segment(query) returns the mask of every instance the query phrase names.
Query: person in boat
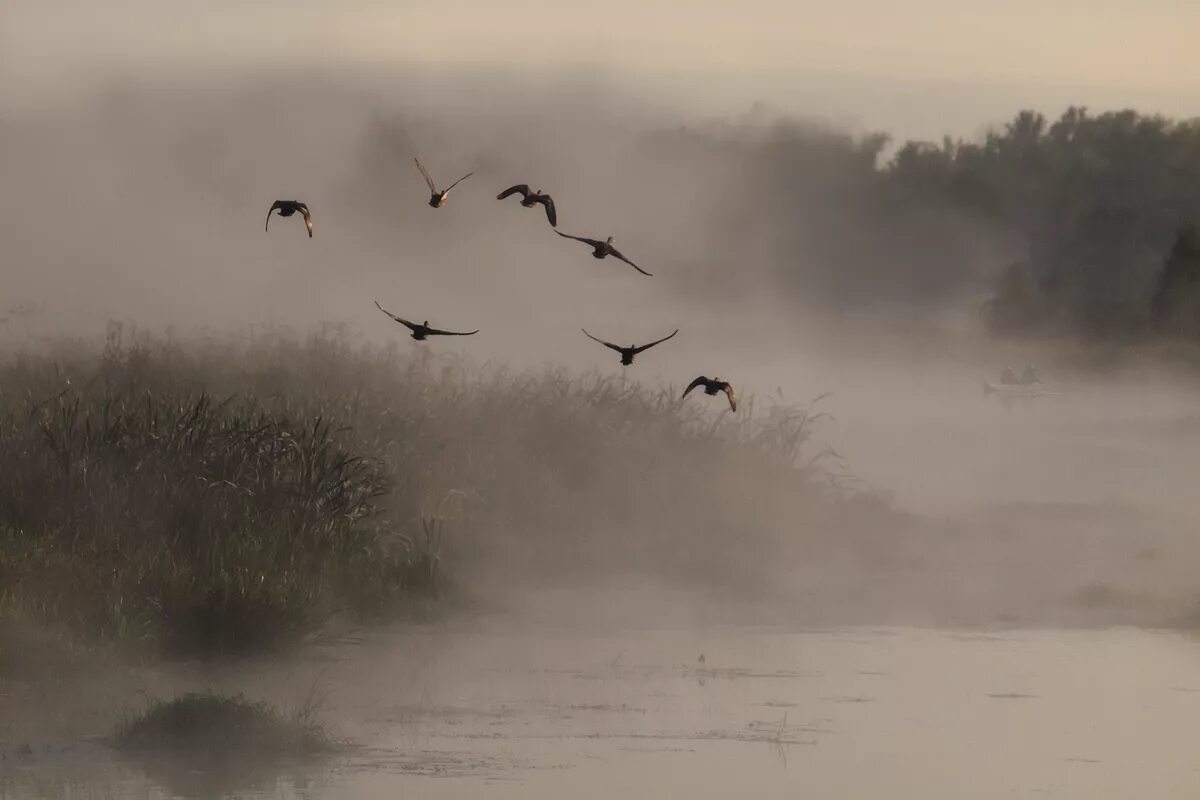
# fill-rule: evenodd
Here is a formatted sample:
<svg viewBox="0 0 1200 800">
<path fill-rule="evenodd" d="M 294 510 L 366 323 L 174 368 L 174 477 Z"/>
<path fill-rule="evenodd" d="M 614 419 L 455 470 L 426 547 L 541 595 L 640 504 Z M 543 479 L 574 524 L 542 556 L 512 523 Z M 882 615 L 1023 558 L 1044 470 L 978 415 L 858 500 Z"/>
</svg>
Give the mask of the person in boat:
<svg viewBox="0 0 1200 800">
<path fill-rule="evenodd" d="M 1032 364 L 1027 364 L 1022 373 L 1020 382 L 1024 385 L 1030 385 L 1039 384 L 1040 382 L 1036 369 Z"/>
<path fill-rule="evenodd" d="M 1000 378 L 1000 383 L 1007 385 L 1018 384 L 1018 379 L 1011 367 L 1007 366 L 1002 371 Z"/>
</svg>

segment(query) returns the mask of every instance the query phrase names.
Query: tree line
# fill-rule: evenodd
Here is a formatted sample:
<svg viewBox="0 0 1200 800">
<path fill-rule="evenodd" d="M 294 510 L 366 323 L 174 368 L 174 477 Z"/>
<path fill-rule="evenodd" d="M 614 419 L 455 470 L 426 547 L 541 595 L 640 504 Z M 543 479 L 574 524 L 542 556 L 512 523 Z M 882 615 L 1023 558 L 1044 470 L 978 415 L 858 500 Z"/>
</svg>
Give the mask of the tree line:
<svg viewBox="0 0 1200 800">
<path fill-rule="evenodd" d="M 823 303 L 853 307 L 898 303 L 914 309 L 970 298 L 994 333 L 1015 335 L 1072 334 L 1111 339 L 1165 336 L 1200 336 L 1200 119 L 1182 121 L 1126 110 L 1096 114 L 1071 106 L 1055 122 L 1034 111 L 1021 111 L 1008 123 L 975 140 L 907 141 L 888 155 L 888 135 L 856 136 L 811 123 L 784 120 L 767 126 L 713 125 L 703 129 L 685 128 L 652 137 L 649 146 L 661 157 L 678 160 L 699 149 L 735 167 L 713 173 L 725 191 L 754 193 L 723 214 L 712 235 L 767 240 L 766 264 L 773 275 Z"/>
</svg>

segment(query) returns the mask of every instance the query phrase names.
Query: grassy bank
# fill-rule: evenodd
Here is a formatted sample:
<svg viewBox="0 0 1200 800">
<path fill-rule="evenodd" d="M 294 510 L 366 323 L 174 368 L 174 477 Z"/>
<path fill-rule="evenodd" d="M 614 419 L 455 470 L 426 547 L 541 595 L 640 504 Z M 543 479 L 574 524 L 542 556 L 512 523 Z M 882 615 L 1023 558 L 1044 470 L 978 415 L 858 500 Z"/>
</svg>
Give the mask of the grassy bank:
<svg viewBox="0 0 1200 800">
<path fill-rule="evenodd" d="M 229 652 L 271 646 L 306 632 L 335 612 L 380 613 L 412 599 L 437 597 L 463 576 L 631 568 L 682 581 L 753 581 L 756 568 L 769 562 L 780 519 L 798 520 L 831 504 L 863 500 L 806 446 L 815 415 L 806 409 L 749 403 L 735 417 L 715 411 L 709 403 L 681 402 L 675 389 L 652 390 L 620 378 L 555 371 L 515 373 L 428 355 L 428 350 L 357 348 L 338 335 L 185 344 L 129 335 L 114 325 L 103 349 L 65 342 L 43 354 L 10 356 L 0 371 L 0 533 L 0 611 L 104 638 L 142 641 L 177 652 Z"/>
</svg>

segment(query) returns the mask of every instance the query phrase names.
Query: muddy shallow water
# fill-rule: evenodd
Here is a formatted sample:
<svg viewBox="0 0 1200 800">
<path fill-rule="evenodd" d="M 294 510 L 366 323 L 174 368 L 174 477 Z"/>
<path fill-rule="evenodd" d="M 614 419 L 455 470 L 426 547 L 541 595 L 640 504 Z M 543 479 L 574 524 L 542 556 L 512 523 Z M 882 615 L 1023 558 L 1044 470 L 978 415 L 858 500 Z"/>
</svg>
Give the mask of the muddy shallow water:
<svg viewBox="0 0 1200 800">
<path fill-rule="evenodd" d="M 260 797 L 591 798 L 634 797 L 832 797 L 1192 797 L 1200 793 L 1200 758 L 1193 747 L 1200 730 L 1200 643 L 1184 635 L 1134 630 L 963 632 L 895 628 L 808 630 L 721 628 L 586 634 L 488 626 L 488 630 L 392 631 L 316 648 L 303 663 L 238 672 L 236 683 L 247 691 L 283 696 L 315 678 L 328 694 L 324 714 L 356 747 L 322 763 L 254 767 L 135 763 L 116 756 L 95 740 L 32 745 L 29 753 L 10 750 L 0 766 L 0 796 L 18 798 L 51 796 L 133 798 L 184 795 Z M 235 676 L 212 673 L 207 683 L 219 688 Z"/>
</svg>

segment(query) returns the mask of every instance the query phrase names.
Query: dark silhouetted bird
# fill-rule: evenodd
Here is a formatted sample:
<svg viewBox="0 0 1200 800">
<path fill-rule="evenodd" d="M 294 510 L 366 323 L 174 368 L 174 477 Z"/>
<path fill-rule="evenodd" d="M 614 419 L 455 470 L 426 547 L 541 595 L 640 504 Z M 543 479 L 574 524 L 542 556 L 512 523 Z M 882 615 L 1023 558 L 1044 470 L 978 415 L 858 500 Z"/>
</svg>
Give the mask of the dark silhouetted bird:
<svg viewBox="0 0 1200 800">
<path fill-rule="evenodd" d="M 611 255 L 625 262 L 644 275 L 652 276 L 652 274 L 641 268 L 618 251 L 612 244 L 613 240 L 611 236 L 605 241 L 596 240 L 565 234 L 556 230 L 557 235 L 585 243 L 594 248 L 593 258 L 602 259 Z"/>
<path fill-rule="evenodd" d="M 557 225 L 557 219 L 555 205 L 550 195 L 542 193 L 540 188 L 532 192 L 527 184 L 513 185 L 496 196 L 499 201 L 519 192 L 523 197 L 521 203 L 522 207 L 530 208 L 539 203 L 544 205 L 547 218 L 552 227 Z"/>
<path fill-rule="evenodd" d="M 376 301 L 376 307 L 395 321 L 409 328 L 412 332 L 411 337 L 416 340 L 423 340 L 430 336 L 436 335 L 451 336 L 461 336 L 472 335 L 479 332 L 478 329 L 470 332 L 455 332 L 436 329 L 429 327 L 427 320 L 422 323 L 414 323 L 400 317 L 386 310 Z"/>
<path fill-rule="evenodd" d="M 308 236 L 311 238 L 313 234 L 313 223 L 311 214 L 306 204 L 302 202 L 293 200 L 277 200 L 272 205 L 268 213 L 266 221 L 265 230 L 269 232 L 269 222 L 272 214 L 277 211 L 281 217 L 289 217 L 298 212 L 303 216 L 308 232 Z"/>
<path fill-rule="evenodd" d="M 621 364 L 627 366 L 632 364 L 636 355 L 674 337 L 678 333 L 678 329 L 668 336 L 647 344 L 639 346 L 635 345 L 624 347 L 602 340 L 592 335 L 584 329 L 581 329 L 588 337 L 621 354 Z"/>
<path fill-rule="evenodd" d="M 715 377 L 710 379 L 704 376 L 699 376 L 689 384 L 682 396 L 685 397 L 694 389 L 698 387 L 702 387 L 707 395 L 714 395 L 720 391 L 725 392 L 728 398 L 729 404 L 732 411 L 736 412 L 737 402 L 735 392 L 733 388 L 728 382 L 722 381 Z"/>
<path fill-rule="evenodd" d="M 470 172 L 457 180 L 444 190 L 438 190 L 433 180 L 428 172 L 418 159 L 413 158 L 421 174 L 424 178 L 428 186 L 431 193 L 429 205 L 434 208 L 440 208 L 445 204 L 449 193 L 457 184 L 471 176 L 474 172 Z"/>
</svg>

